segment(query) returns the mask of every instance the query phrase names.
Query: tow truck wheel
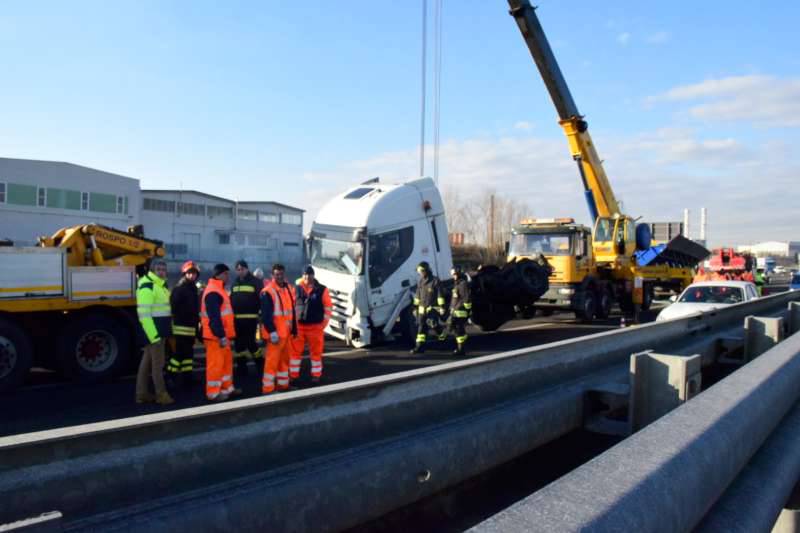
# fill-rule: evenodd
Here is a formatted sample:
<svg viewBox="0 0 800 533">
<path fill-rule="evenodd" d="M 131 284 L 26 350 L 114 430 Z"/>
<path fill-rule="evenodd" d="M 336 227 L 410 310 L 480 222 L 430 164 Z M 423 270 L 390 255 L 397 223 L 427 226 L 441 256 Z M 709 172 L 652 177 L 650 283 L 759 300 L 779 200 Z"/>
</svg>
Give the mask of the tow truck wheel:
<svg viewBox="0 0 800 533">
<path fill-rule="evenodd" d="M 580 309 L 575 311 L 576 318 L 585 322 L 591 322 L 596 313 L 596 298 L 594 289 L 589 286 L 585 292 Z"/>
<path fill-rule="evenodd" d="M 610 315 L 613 302 L 611 294 L 607 286 L 599 289 L 597 298 L 596 315 L 597 319 L 607 319 Z"/>
<path fill-rule="evenodd" d="M 77 318 L 67 324 L 60 333 L 57 342 L 57 355 L 64 373 L 72 379 L 82 382 L 96 382 L 110 379 L 126 368 L 131 352 L 131 335 L 129 329 L 119 321 L 111 317 L 97 313 L 91 313 Z"/>
<path fill-rule="evenodd" d="M 22 384 L 32 365 L 33 359 L 33 348 L 30 340 L 21 327 L 10 321 L 0 318 L 0 392 L 10 391 Z"/>
<path fill-rule="evenodd" d="M 643 301 L 641 305 L 641 311 L 648 311 L 652 305 L 653 297 L 653 288 L 649 285 L 645 285 L 643 289 Z"/>
</svg>

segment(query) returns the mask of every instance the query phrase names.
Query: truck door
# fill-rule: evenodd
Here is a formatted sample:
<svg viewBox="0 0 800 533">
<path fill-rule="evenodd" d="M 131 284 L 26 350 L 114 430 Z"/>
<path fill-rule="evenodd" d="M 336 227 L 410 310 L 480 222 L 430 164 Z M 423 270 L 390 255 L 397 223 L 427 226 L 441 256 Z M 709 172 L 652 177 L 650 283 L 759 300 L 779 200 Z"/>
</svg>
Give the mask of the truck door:
<svg viewBox="0 0 800 533">
<path fill-rule="evenodd" d="M 369 235 L 368 240 L 368 270 L 367 274 L 370 293 L 370 309 L 376 309 L 386 306 L 392 307 L 401 293 L 405 291 L 413 283 L 409 278 L 415 271 L 415 264 L 408 264 L 414 248 L 414 241 L 415 229 L 412 225 L 403 228 Z M 380 323 L 378 316 L 373 318 L 376 323 Z"/>
</svg>

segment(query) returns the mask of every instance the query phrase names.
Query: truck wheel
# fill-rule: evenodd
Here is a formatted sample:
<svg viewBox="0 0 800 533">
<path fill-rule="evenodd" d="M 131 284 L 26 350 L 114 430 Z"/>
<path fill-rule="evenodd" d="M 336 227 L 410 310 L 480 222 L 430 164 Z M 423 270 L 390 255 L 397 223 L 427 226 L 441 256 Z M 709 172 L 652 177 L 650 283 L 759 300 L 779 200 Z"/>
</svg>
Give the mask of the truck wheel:
<svg viewBox="0 0 800 533">
<path fill-rule="evenodd" d="M 606 287 L 600 289 L 597 297 L 596 316 L 599 319 L 607 319 L 610 315 L 613 302 L 612 296 L 610 290 Z"/>
<path fill-rule="evenodd" d="M 585 322 L 591 322 L 596 313 L 596 298 L 594 289 L 589 286 L 585 292 L 580 309 L 575 311 L 576 318 Z"/>
<path fill-rule="evenodd" d="M 653 287 L 650 285 L 645 285 L 643 289 L 643 301 L 641 305 L 641 311 L 648 311 L 651 307 L 654 295 L 653 294 Z"/>
<path fill-rule="evenodd" d="M 98 313 L 91 313 L 77 318 L 66 325 L 61 332 L 57 341 L 57 355 L 64 373 L 70 378 L 84 383 L 101 381 L 109 379 L 126 369 L 131 350 L 131 333 L 127 327 L 118 320 Z"/>
<path fill-rule="evenodd" d="M 541 313 L 541 315 L 545 317 L 549 317 L 553 315 L 555 310 L 547 308 L 542 308 L 544 309 L 540 309 Z"/>
<path fill-rule="evenodd" d="M 0 318 L 0 392 L 10 391 L 21 385 L 31 368 L 33 360 L 33 350 L 31 342 L 24 330 L 13 322 Z"/>
</svg>

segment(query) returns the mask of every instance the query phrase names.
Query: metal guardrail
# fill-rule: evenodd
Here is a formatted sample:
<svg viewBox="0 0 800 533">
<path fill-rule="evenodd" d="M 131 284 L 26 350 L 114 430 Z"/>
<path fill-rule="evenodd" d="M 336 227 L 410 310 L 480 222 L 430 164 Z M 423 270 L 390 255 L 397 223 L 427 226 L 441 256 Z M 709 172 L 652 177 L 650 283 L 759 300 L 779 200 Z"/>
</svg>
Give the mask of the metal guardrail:
<svg viewBox="0 0 800 533">
<path fill-rule="evenodd" d="M 702 531 L 770 531 L 800 476 L 800 453 L 797 449 L 800 431 L 800 332 L 790 337 L 693 399 L 588 463 L 475 527 L 473 531 L 622 531 L 661 532 Z M 792 314 L 800 313 L 800 306 L 793 304 Z"/>
<path fill-rule="evenodd" d="M 352 526 L 429 495 L 507 461 L 583 425 L 585 392 L 604 384 L 627 381 L 629 355 L 649 348 L 671 353 L 713 353 L 717 338 L 740 330 L 744 316 L 782 313 L 788 301 L 800 298 L 800 294 L 781 294 L 698 316 L 615 331 L 433 367 L 268 397 L 16 436 L 0 438 L 0 523 L 53 510 L 63 513 L 63 523 L 69 530 L 124 529 L 131 531 L 198 528 L 202 530 L 257 529 L 332 531 Z"/>
</svg>

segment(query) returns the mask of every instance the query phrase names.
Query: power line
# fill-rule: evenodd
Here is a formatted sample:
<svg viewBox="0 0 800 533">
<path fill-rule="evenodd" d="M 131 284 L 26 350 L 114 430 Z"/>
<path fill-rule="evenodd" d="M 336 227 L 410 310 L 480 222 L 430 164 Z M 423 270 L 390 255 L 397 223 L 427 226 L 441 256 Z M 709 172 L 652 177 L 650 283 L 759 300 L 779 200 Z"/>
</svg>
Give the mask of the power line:
<svg viewBox="0 0 800 533">
<path fill-rule="evenodd" d="M 422 0 L 422 35 L 421 58 L 421 96 L 420 139 L 420 177 L 424 177 L 425 141 L 425 126 L 426 118 L 425 114 L 426 102 L 426 69 L 427 41 L 427 0 Z"/>
<path fill-rule="evenodd" d="M 436 0 L 435 9 L 434 35 L 435 47 L 434 54 L 435 58 L 434 75 L 434 122 L 433 126 L 434 132 L 434 181 L 438 186 L 439 176 L 440 131 L 441 99 L 441 82 L 442 60 L 442 31 L 443 9 L 443 0 Z"/>
</svg>

